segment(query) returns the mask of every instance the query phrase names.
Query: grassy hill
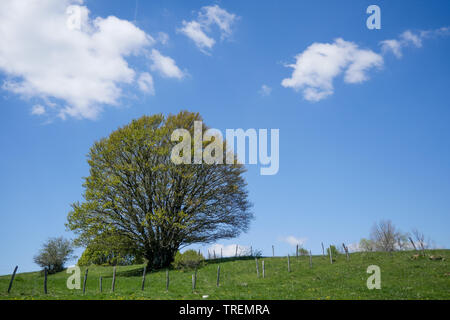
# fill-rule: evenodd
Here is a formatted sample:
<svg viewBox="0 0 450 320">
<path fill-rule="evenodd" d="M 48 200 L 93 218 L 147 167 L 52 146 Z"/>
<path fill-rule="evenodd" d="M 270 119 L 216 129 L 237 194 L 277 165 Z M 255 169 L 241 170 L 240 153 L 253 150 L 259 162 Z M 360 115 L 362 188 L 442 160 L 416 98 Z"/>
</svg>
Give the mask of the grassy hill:
<svg viewBox="0 0 450 320">
<path fill-rule="evenodd" d="M 299 299 L 450 299 L 450 250 L 429 250 L 426 255 L 440 255 L 446 259 L 442 261 L 433 261 L 428 258 L 411 259 L 413 252 L 379 253 L 355 253 L 350 255 L 350 261 L 346 260 L 345 255 L 337 256 L 335 263 L 331 264 L 328 257 L 312 256 L 313 268 L 309 267 L 309 257 L 291 258 L 291 272 L 288 274 L 287 257 L 259 258 L 260 278 L 256 274 L 256 264 L 253 258 L 226 259 L 210 261 L 198 270 L 196 291 L 192 292 L 191 271 L 170 270 L 170 285 L 168 293 L 166 289 L 166 271 L 151 272 L 147 274 L 145 291 L 141 291 L 143 265 L 117 267 L 115 293 L 111 293 L 112 267 L 91 266 L 89 269 L 85 296 L 81 290 L 68 290 L 65 284 L 69 275 L 63 272 L 48 277 L 48 295 L 43 292 L 43 276 L 40 272 L 17 274 L 10 295 L 7 294 L 10 276 L 0 276 L 0 299 L 203 299 L 206 294 L 208 299 L 269 299 L 274 300 Z M 381 290 L 368 290 L 365 283 L 370 275 L 366 273 L 368 265 L 378 265 L 381 269 Z M 217 268 L 220 263 L 221 268 L 220 287 L 216 287 Z M 265 261 L 266 277 L 262 278 L 261 260 Z M 99 292 L 99 276 L 103 276 L 103 293 Z M 81 284 L 83 281 L 85 268 L 81 269 Z"/>
</svg>

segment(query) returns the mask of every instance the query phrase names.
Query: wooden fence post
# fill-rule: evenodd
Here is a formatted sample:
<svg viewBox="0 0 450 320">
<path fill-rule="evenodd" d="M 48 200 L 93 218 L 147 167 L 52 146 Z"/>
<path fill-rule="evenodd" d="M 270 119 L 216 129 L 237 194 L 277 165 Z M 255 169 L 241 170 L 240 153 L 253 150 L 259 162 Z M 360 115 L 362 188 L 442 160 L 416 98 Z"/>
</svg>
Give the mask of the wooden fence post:
<svg viewBox="0 0 450 320">
<path fill-rule="evenodd" d="M 238 245 L 236 245 L 236 248 L 235 257 L 239 256 L 238 255 Z"/>
<path fill-rule="evenodd" d="M 299 255 L 299 246 L 297 243 L 296 248 L 296 256 L 298 259 Z"/>
<path fill-rule="evenodd" d="M 417 251 L 417 248 L 412 238 L 410 236 L 409 239 L 415 251 Z"/>
<path fill-rule="evenodd" d="M 85 294 L 86 286 L 87 279 L 88 273 L 88 269 L 86 269 L 83 283 L 83 295 Z"/>
<path fill-rule="evenodd" d="M 312 268 L 312 254 L 310 249 L 309 253 L 310 263 L 310 268 Z"/>
<path fill-rule="evenodd" d="M 48 272 L 47 268 L 44 268 L 44 294 L 47 294 L 47 282 Z"/>
<path fill-rule="evenodd" d="M 196 289 L 197 274 L 198 268 L 197 270 L 197 266 L 195 269 L 194 276 L 194 289 Z"/>
<path fill-rule="evenodd" d="M 291 272 L 290 263 L 290 256 L 288 253 L 288 272 Z"/>
<path fill-rule="evenodd" d="M 258 260 L 259 259 L 255 258 L 256 266 L 257 277 L 259 278 L 259 267 Z"/>
<path fill-rule="evenodd" d="M 166 273 L 166 291 L 169 291 L 170 278 L 169 277 L 169 271 L 167 268 Z"/>
<path fill-rule="evenodd" d="M 223 248 L 221 248 L 221 260 L 223 257 Z"/>
<path fill-rule="evenodd" d="M 322 246 L 323 256 L 325 256 L 325 254 L 323 242 L 321 244 Z"/>
<path fill-rule="evenodd" d="M 263 278 L 265 278 L 265 263 L 263 259 L 262 264 L 263 274 Z"/>
<path fill-rule="evenodd" d="M 146 271 L 146 266 L 144 266 L 142 280 L 141 290 L 144 291 L 145 287 Z"/>
<path fill-rule="evenodd" d="M 100 276 L 99 281 L 100 293 L 102 293 L 102 281 L 103 283 L 102 279 L 103 280 L 102 276 Z"/>
<path fill-rule="evenodd" d="M 8 294 L 10 293 L 14 279 L 18 268 L 18 266 L 16 266 L 11 277 L 8 289 Z"/>
<path fill-rule="evenodd" d="M 332 252 L 331 247 L 330 245 L 329 249 L 330 263 L 333 264 L 332 256 Z"/>
<path fill-rule="evenodd" d="M 346 258 L 348 262 L 349 259 L 349 255 L 348 248 L 343 242 L 342 246 L 343 245 L 344 250 L 346 254 Z"/>
<path fill-rule="evenodd" d="M 213 251 L 213 255 L 214 261 L 216 258 L 216 253 L 214 249 Z"/>
<path fill-rule="evenodd" d="M 113 271 L 112 287 L 112 292 L 116 291 L 115 290 L 115 286 L 116 274 L 116 266 L 114 266 Z"/>
<path fill-rule="evenodd" d="M 250 255 L 252 258 L 253 254 L 253 250 L 251 245 L 250 250 Z"/>
<path fill-rule="evenodd" d="M 217 275 L 217 279 L 216 286 L 219 287 L 220 285 L 220 265 L 218 266 Z"/>
<path fill-rule="evenodd" d="M 197 272 L 197 266 L 193 275 L 192 273 L 192 291 L 194 292 L 196 288 Z"/>
<path fill-rule="evenodd" d="M 274 253 L 274 245 L 272 245 L 272 249 L 273 257 L 275 256 Z"/>
</svg>

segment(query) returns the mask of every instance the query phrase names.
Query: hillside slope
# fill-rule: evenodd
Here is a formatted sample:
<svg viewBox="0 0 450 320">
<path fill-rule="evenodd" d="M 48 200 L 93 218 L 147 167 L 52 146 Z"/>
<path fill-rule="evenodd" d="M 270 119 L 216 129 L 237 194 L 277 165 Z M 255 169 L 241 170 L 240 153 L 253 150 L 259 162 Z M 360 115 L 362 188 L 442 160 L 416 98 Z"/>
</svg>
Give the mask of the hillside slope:
<svg viewBox="0 0 450 320">
<path fill-rule="evenodd" d="M 256 273 L 255 258 L 228 259 L 209 261 L 198 271 L 196 291 L 192 292 L 192 271 L 184 271 L 170 270 L 170 284 L 168 293 L 166 289 L 166 271 L 160 271 L 147 273 L 145 290 L 141 291 L 143 265 L 117 267 L 117 276 L 114 294 L 111 290 L 113 267 L 89 266 L 85 296 L 81 290 L 70 290 L 65 286 L 69 274 L 62 272 L 48 277 L 48 295 L 43 292 L 43 276 L 40 272 L 17 274 L 10 295 L 6 294 L 11 276 L 0 277 L 0 299 L 203 299 L 203 295 L 210 299 L 327 299 L 450 299 L 450 250 L 429 250 L 426 255 L 441 255 L 445 260 L 433 261 L 428 258 L 411 259 L 414 252 L 397 252 L 393 254 L 381 253 L 355 253 L 350 255 L 350 261 L 346 260 L 345 255 L 338 256 L 334 264 L 330 264 L 329 257 L 317 256 L 312 257 L 313 268 L 309 264 L 309 257 L 290 258 L 291 270 L 289 274 L 286 257 L 269 257 L 259 259 L 260 278 Z M 381 290 L 369 290 L 366 285 L 369 275 L 366 271 L 369 265 L 378 265 L 381 270 Z M 216 287 L 217 267 L 221 264 L 220 287 Z M 99 279 L 101 275 L 103 279 L 103 292 L 99 293 Z M 262 260 L 265 260 L 265 278 L 262 277 Z M 83 282 L 85 268 L 81 269 L 81 286 Z"/>
</svg>

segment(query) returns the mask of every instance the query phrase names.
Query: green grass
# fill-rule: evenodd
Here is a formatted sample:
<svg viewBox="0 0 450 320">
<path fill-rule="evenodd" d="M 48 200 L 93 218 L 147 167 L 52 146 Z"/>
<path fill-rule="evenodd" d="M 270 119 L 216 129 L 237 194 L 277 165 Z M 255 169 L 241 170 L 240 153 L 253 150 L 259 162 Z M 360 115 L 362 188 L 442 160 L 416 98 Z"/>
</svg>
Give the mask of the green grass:
<svg viewBox="0 0 450 320">
<path fill-rule="evenodd" d="M 269 299 L 274 300 L 299 299 L 450 299 L 450 270 L 449 266 L 450 250 L 430 250 L 426 255 L 442 255 L 445 261 L 433 261 L 426 258 L 411 260 L 413 252 L 379 253 L 355 253 L 350 255 L 350 261 L 346 261 L 345 255 L 337 256 L 337 261 L 331 265 L 327 257 L 313 256 L 313 268 L 309 268 L 309 257 L 291 258 L 291 273 L 287 272 L 287 257 L 263 258 L 259 259 L 260 277 L 256 277 L 256 265 L 254 259 L 227 259 L 211 261 L 198 270 L 197 287 L 196 291 L 192 293 L 191 284 L 192 271 L 170 270 L 170 288 L 166 293 L 165 270 L 147 274 L 145 291 L 141 291 L 142 265 L 117 267 L 116 291 L 111 293 L 112 267 L 90 266 L 88 276 L 86 293 L 84 296 L 81 290 L 68 290 L 65 284 L 69 275 L 63 272 L 48 277 L 48 295 L 43 294 L 43 276 L 40 272 L 17 274 L 10 295 L 7 294 L 10 276 L 0 276 L 0 299 L 203 299 L 202 296 L 209 295 L 208 299 Z M 368 265 L 378 265 L 381 269 L 381 290 L 368 290 L 365 283 L 370 275 L 366 273 Z M 221 277 L 220 288 L 216 287 L 217 265 L 221 264 Z M 261 260 L 265 260 L 266 270 L 266 278 L 262 278 Z M 99 292 L 99 276 L 103 276 L 103 293 Z M 81 270 L 81 284 L 83 281 L 85 268 Z"/>
</svg>

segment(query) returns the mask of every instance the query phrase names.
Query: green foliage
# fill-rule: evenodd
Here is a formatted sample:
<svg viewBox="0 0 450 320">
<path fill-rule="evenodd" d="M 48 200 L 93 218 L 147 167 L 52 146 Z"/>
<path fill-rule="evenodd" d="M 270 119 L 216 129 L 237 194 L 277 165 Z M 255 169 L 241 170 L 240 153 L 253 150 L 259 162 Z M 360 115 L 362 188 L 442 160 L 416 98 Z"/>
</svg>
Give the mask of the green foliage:
<svg viewBox="0 0 450 320">
<path fill-rule="evenodd" d="M 298 254 L 301 256 L 307 256 L 309 255 L 309 251 L 306 249 L 302 247 L 299 247 L 298 252 L 299 250 Z"/>
<path fill-rule="evenodd" d="M 77 245 L 88 246 L 104 233 L 112 234 L 122 239 L 129 239 L 132 249 L 142 253 L 152 270 L 169 266 L 179 248 L 194 243 L 211 242 L 221 239 L 234 238 L 247 229 L 253 216 L 249 210 L 251 206 L 248 200 L 248 193 L 243 175 L 246 169 L 236 161 L 232 164 L 174 164 L 171 159 L 171 150 L 180 143 L 171 139 L 172 133 L 177 129 L 185 129 L 194 137 L 194 122 L 203 120 L 198 113 L 182 112 L 166 117 L 162 115 L 144 116 L 117 130 L 94 144 L 88 156 L 90 175 L 84 179 L 84 203 L 74 203 L 68 217 L 67 227 L 77 234 Z M 204 125 L 203 132 L 209 129 Z"/>
<path fill-rule="evenodd" d="M 177 252 L 175 256 L 174 261 L 172 264 L 175 269 L 179 269 L 183 270 L 188 269 L 193 269 L 197 268 L 203 264 L 204 260 L 204 258 L 202 254 L 194 250 L 188 250 L 183 253 Z"/>
<path fill-rule="evenodd" d="M 78 266 L 85 266 L 96 265 L 107 266 L 122 265 L 122 266 L 142 263 L 143 261 L 142 257 L 136 256 L 129 254 L 118 252 L 111 251 L 107 250 L 100 250 L 89 247 L 85 249 L 82 255 L 79 259 L 77 263 Z"/>
<path fill-rule="evenodd" d="M 68 261 L 73 258 L 73 249 L 72 242 L 62 237 L 56 238 L 51 238 L 45 242 L 42 248 L 38 254 L 34 258 L 34 262 L 43 268 L 47 269 L 49 274 L 60 272 L 64 268 L 64 264 Z"/>
<path fill-rule="evenodd" d="M 132 241 L 125 237 L 120 236 L 111 230 L 109 231 L 105 231 L 93 239 L 89 244 L 78 261 L 78 266 L 101 265 L 129 265 L 141 263 L 143 262 L 143 255 Z"/>
<path fill-rule="evenodd" d="M 427 258 L 412 259 L 413 251 L 350 253 L 350 260 L 340 259 L 332 264 L 321 255 L 312 256 L 313 267 L 309 268 L 309 259 L 291 259 L 291 273 L 287 272 L 286 257 L 264 257 L 265 265 L 265 278 L 257 277 L 254 258 L 226 258 L 219 260 L 207 261 L 197 271 L 197 290 L 193 292 L 191 285 L 192 272 L 186 272 L 182 270 L 170 270 L 170 288 L 166 293 L 166 274 L 165 270 L 151 272 L 147 277 L 145 290 L 141 291 L 143 265 L 118 266 L 115 292 L 111 293 L 111 279 L 113 272 L 113 267 L 90 266 L 85 295 L 81 290 L 68 290 L 67 285 L 68 274 L 64 271 L 48 277 L 48 295 L 43 292 L 43 278 L 40 272 L 30 273 L 17 273 L 11 293 L 6 294 L 11 275 L 0 276 L 0 299 L 32 299 L 103 300 L 126 299 L 203 300 L 202 295 L 208 295 L 211 300 L 291 300 L 295 299 L 320 300 L 419 300 L 449 300 L 450 274 L 450 250 L 425 250 L 427 256 L 442 256 L 445 260 L 434 261 Z M 368 265 L 379 265 L 382 273 L 382 290 L 368 290 L 366 284 L 369 276 L 366 272 Z M 220 287 L 216 286 L 218 263 L 221 267 L 221 278 Z M 103 293 L 99 292 L 99 276 L 103 277 Z M 81 277 L 85 274 L 86 267 L 81 267 Z M 261 260 L 258 260 L 261 272 Z"/>
<path fill-rule="evenodd" d="M 371 252 L 376 250 L 376 245 L 372 240 L 363 238 L 360 241 L 359 246 L 360 250 L 364 252 Z"/>
<path fill-rule="evenodd" d="M 81 256 L 78 260 L 77 265 L 80 266 L 101 265 L 107 265 L 110 260 L 108 256 L 108 252 L 106 251 L 103 252 L 94 250 L 88 247 L 89 248 L 86 248 Z"/>
<path fill-rule="evenodd" d="M 336 258 L 340 253 L 336 246 L 335 245 L 331 245 L 328 249 L 327 247 L 327 254 L 329 257 L 330 251 L 331 248 L 331 253 L 333 258 Z"/>
<path fill-rule="evenodd" d="M 262 253 L 263 253 L 262 250 L 258 249 L 253 249 L 252 256 L 257 258 L 261 258 L 263 256 Z"/>
</svg>

